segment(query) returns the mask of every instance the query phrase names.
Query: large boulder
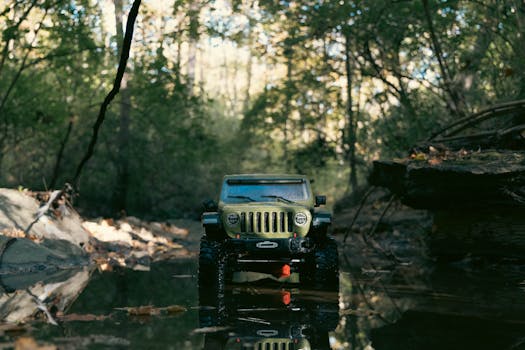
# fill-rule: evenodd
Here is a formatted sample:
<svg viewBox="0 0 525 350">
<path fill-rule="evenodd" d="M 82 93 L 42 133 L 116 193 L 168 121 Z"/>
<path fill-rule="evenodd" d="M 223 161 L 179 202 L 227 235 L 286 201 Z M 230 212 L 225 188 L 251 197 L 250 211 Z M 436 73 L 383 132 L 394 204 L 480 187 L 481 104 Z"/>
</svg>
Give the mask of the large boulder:
<svg viewBox="0 0 525 350">
<path fill-rule="evenodd" d="M 11 189 L 0 189 L 0 233 L 4 234 L 15 231 L 23 232 L 34 222 L 31 228 L 30 233 L 40 239 L 65 240 L 77 246 L 81 246 L 88 242 L 89 236 L 87 232 L 83 229 L 79 215 L 73 210 L 65 205 L 61 205 L 59 218 L 53 215 L 44 214 L 36 221 L 40 206 L 38 201 L 24 192 Z"/>
</svg>

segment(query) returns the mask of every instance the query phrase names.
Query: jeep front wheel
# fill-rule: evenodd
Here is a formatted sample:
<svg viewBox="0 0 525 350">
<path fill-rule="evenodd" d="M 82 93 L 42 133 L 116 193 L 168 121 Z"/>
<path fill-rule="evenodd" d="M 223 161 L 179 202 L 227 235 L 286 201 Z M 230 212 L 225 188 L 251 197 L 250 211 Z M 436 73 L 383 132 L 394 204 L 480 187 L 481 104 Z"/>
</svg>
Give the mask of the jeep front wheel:
<svg viewBox="0 0 525 350">
<path fill-rule="evenodd" d="M 214 294 L 223 292 L 225 281 L 227 256 L 225 250 L 224 244 L 220 241 L 208 240 L 205 235 L 201 240 L 200 244 L 199 261 L 199 268 L 198 279 L 199 287 L 201 292 L 209 292 Z"/>
</svg>

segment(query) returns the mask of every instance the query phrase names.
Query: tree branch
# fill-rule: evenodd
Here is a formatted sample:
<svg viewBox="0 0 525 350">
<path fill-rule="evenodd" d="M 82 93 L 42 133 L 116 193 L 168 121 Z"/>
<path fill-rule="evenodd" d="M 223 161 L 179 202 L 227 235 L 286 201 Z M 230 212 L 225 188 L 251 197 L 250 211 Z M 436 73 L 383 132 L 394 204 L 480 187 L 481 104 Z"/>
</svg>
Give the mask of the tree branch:
<svg viewBox="0 0 525 350">
<path fill-rule="evenodd" d="M 35 31 L 33 39 L 31 42 L 27 51 L 23 58 L 22 63 L 2 99 L 0 102 L 0 116 L 2 113 L 2 111 L 6 104 L 7 100 L 15 86 L 23 71 L 27 67 L 26 64 L 29 55 L 33 49 L 33 43 L 35 42 L 39 32 L 43 25 L 43 23 L 48 13 L 47 7 L 38 27 Z M 6 118 L 4 115 L 4 119 Z"/>
<path fill-rule="evenodd" d="M 428 0 L 422 0 L 425 15 L 430 33 L 431 39 L 431 43 L 439 65 L 441 73 L 443 78 L 445 91 L 448 93 L 453 104 L 450 109 L 454 113 L 458 116 L 465 116 L 459 105 L 459 101 L 458 97 L 452 88 L 449 70 L 443 58 L 443 53 L 433 25 L 432 17 L 430 12 Z"/>
<path fill-rule="evenodd" d="M 105 98 L 100 108 L 97 118 L 93 127 L 93 132 L 91 140 L 86 153 L 79 164 L 72 182 L 75 187 L 78 187 L 78 182 L 82 171 L 84 167 L 93 155 L 95 146 L 97 142 L 99 131 L 105 119 L 106 112 L 109 105 L 118 93 L 120 89 L 121 82 L 124 75 L 127 63 L 129 57 L 129 53 L 133 36 L 134 26 L 138 13 L 141 2 L 141 0 L 135 0 L 129 13 L 126 26 L 126 30 L 117 72 L 112 89 Z"/>
<path fill-rule="evenodd" d="M 27 18 L 29 14 L 36 4 L 38 0 L 33 0 L 30 5 L 22 15 L 17 22 L 12 28 L 17 29 L 18 29 L 22 22 Z M 2 51 L 2 56 L 0 59 L 0 76 L 5 62 L 5 61 L 9 52 L 9 44 L 11 40 L 11 38 L 7 38 L 4 47 Z M 6 13 L 9 12 L 6 9 Z M 40 23 L 39 30 L 41 26 L 41 24 Z M 46 7 L 46 11 L 47 13 L 47 9 Z M 36 33 L 35 36 L 36 38 Z"/>
</svg>

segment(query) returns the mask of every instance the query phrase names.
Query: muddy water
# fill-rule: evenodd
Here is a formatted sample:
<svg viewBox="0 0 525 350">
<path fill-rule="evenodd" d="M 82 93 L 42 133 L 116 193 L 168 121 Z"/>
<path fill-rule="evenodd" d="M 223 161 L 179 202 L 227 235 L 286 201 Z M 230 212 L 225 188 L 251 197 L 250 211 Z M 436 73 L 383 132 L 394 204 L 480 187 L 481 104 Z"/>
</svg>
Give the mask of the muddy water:
<svg viewBox="0 0 525 350">
<path fill-rule="evenodd" d="M 206 294 L 199 296 L 196 274 L 198 267 L 195 258 L 153 264 L 148 271 L 117 269 L 111 272 L 92 272 L 87 284 L 63 315 L 57 314 L 58 327 L 41 320 L 32 321 L 27 326 L 0 332 L 0 347 L 10 347 L 21 336 L 32 337 L 42 345 L 50 344 L 62 349 L 139 348 L 174 349 L 248 349 L 266 350 L 299 349 L 525 349 L 525 266 L 515 261 L 491 262 L 467 259 L 457 262 L 438 263 L 423 259 L 365 259 L 349 251 L 341 251 L 340 290 L 307 290 L 296 284 L 284 284 L 266 280 L 229 286 L 224 296 L 210 303 L 202 301 Z M 150 305 L 144 312 L 137 312 L 135 307 Z"/>
</svg>

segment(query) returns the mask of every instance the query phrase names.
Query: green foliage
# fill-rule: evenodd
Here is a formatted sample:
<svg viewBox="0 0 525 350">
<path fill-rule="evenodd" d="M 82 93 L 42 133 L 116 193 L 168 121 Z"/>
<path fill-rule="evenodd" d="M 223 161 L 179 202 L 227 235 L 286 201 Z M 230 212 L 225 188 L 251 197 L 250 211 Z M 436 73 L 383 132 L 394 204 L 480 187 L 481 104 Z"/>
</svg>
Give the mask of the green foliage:
<svg viewBox="0 0 525 350">
<path fill-rule="evenodd" d="M 413 144 L 450 121 L 496 102 L 525 97 L 524 59 L 525 55 L 525 5 L 519 1 L 405 1 L 383 2 L 365 0 L 280 2 L 270 1 L 234 1 L 226 12 L 218 2 L 176 0 L 171 12 L 159 14 L 148 8 L 142 9 L 127 73 L 128 102 L 118 99 L 111 106 L 93 157 L 81 179 L 77 205 L 92 215 L 115 215 L 112 200 L 122 174 L 122 154 L 127 159 L 126 212 L 131 215 L 164 217 L 197 216 L 201 200 L 216 195 L 222 174 L 236 172 L 300 172 L 315 178 L 320 191 L 336 197 L 348 189 L 351 152 L 355 148 L 356 172 L 361 184 L 366 177 L 368 163 L 377 157 L 404 156 Z M 58 171 L 58 185 L 69 180 L 90 139 L 92 125 L 101 102 L 112 85 L 118 60 L 116 38 L 103 24 L 115 14 L 104 12 L 99 2 L 85 1 L 0 1 L 0 185 L 44 189 Z M 259 90 L 238 91 L 231 75 L 221 75 L 221 84 L 235 87 L 234 97 L 206 90 L 206 81 L 217 78 L 206 69 L 217 59 L 200 52 L 191 58 L 188 47 L 199 48 L 216 42 L 249 53 L 253 67 L 235 67 L 235 74 L 246 68 L 245 76 L 265 66 L 265 82 Z M 127 142 L 122 143 L 122 101 L 129 105 L 129 132 Z M 200 57 L 191 74 L 188 61 Z M 244 58 L 233 57 L 235 65 L 244 65 Z M 72 134 L 66 138 L 69 122 L 73 122 Z M 60 148 L 64 147 L 63 155 L 57 163 Z"/>
</svg>

